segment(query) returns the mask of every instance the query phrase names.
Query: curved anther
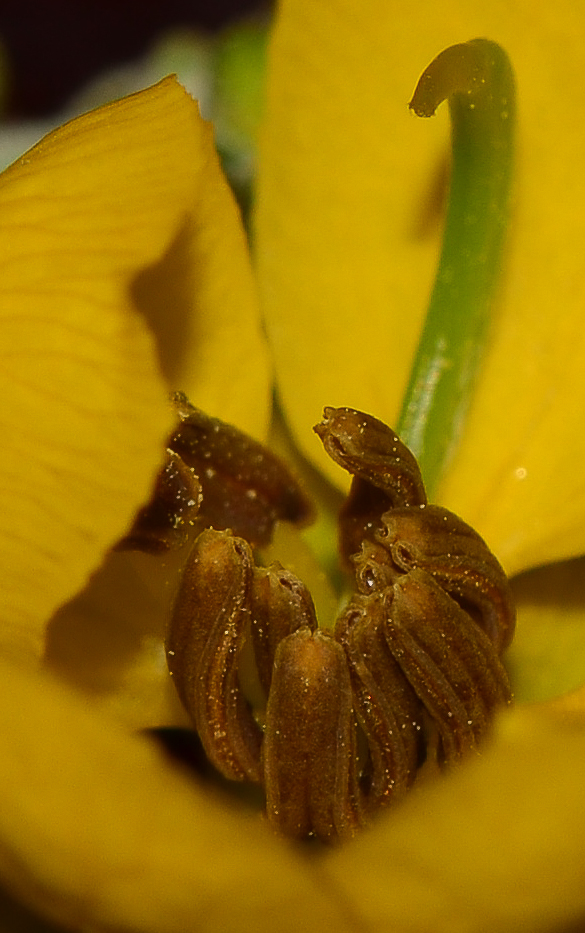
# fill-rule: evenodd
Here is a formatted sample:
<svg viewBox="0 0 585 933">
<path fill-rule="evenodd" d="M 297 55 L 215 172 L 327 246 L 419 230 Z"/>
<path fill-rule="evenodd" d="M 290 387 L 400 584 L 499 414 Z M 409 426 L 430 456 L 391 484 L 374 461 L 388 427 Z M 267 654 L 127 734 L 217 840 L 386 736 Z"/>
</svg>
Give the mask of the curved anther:
<svg viewBox="0 0 585 933">
<path fill-rule="evenodd" d="M 327 452 L 333 460 L 354 476 L 362 479 L 386 493 L 393 507 L 419 505 L 426 502 L 426 495 L 419 468 L 415 457 L 388 426 L 371 415 L 348 408 L 337 408 L 325 407 L 323 421 L 313 428 L 321 439 Z"/>
<path fill-rule="evenodd" d="M 298 524 L 307 524 L 313 519 L 314 509 L 312 503 L 285 463 L 271 450 L 235 427 L 210 416 L 191 405 L 182 393 L 174 393 L 172 400 L 181 422 L 167 444 L 196 472 L 202 487 L 203 497 L 199 518 L 202 526 L 212 526 L 218 529 L 231 529 L 255 546 L 265 546 L 270 542 L 275 522 L 282 519 Z"/>
<path fill-rule="evenodd" d="M 418 764 L 421 739 L 421 703 L 386 644 L 385 631 L 387 609 L 382 593 L 366 597 L 355 596 L 338 619 L 335 629 L 335 636 L 346 652 L 353 692 L 354 710 L 367 741 L 369 756 L 362 773 L 361 787 L 364 808 L 368 813 L 399 798 L 413 782 Z"/>
<path fill-rule="evenodd" d="M 448 510 L 431 504 L 422 509 L 404 509 L 390 510 L 382 516 L 383 530 L 376 535 L 377 541 L 389 551 L 397 568 L 404 573 L 416 568 L 424 569 L 476 620 L 489 637 L 497 652 L 501 653 L 511 643 L 515 625 L 515 610 L 507 577 L 501 566 L 482 538 L 466 523 Z"/>
<path fill-rule="evenodd" d="M 261 781 L 260 755 L 261 735 L 240 688 L 238 673 L 238 663 L 246 633 L 254 564 L 250 547 L 243 539 L 234 537 L 231 533 L 209 529 L 202 532 L 195 542 L 184 571 L 168 630 L 166 642 L 168 665 L 180 697 L 193 720 L 209 759 L 227 777 L 237 780 Z"/>
<path fill-rule="evenodd" d="M 328 408 L 324 409 L 324 420 L 314 427 L 330 457 L 353 476 L 351 489 L 339 515 L 339 531 L 340 553 L 349 570 L 351 557 L 359 548 L 364 538 L 371 538 L 379 526 L 380 515 L 389 508 L 420 506 L 426 503 L 427 499 L 418 465 L 413 455 L 390 428 L 371 415 L 348 408 Z"/>
<path fill-rule="evenodd" d="M 298 838 L 314 835 L 330 843 L 344 839 L 354 834 L 360 823 L 355 782 L 355 735 L 350 677 L 344 652 L 341 646 L 326 633 L 303 627 L 282 640 L 277 648 L 266 718 L 266 733 L 263 752 L 267 815 L 278 830 L 286 835 Z"/>
<path fill-rule="evenodd" d="M 251 632 L 254 648 L 254 653 L 260 681 L 267 696 L 270 689 L 276 650 L 281 640 L 304 625 L 312 632 L 318 627 L 312 598 L 306 586 L 291 572 L 276 563 L 268 567 L 255 569 L 253 580 L 250 612 L 251 618 Z"/>
<path fill-rule="evenodd" d="M 385 636 L 389 649 L 438 728 L 446 762 L 457 760 L 468 750 L 474 748 L 487 731 L 495 709 L 510 702 L 511 696 L 508 678 L 492 642 L 479 626 L 438 584 L 432 576 L 422 570 L 413 570 L 398 580 L 388 595 L 388 608 Z"/>
</svg>

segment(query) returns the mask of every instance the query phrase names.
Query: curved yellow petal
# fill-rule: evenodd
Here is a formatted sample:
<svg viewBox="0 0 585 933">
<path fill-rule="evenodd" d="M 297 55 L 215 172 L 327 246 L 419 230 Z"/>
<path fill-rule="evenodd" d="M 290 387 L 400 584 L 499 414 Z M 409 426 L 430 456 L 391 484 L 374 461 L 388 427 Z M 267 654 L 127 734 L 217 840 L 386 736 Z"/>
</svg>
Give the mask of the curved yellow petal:
<svg viewBox="0 0 585 933">
<path fill-rule="evenodd" d="M 18 652 L 39 652 L 44 622 L 56 608 L 81 587 L 107 547 L 123 533 L 136 509 L 146 498 L 173 418 L 166 401 L 168 386 L 161 377 L 158 356 L 170 380 L 173 374 L 163 337 L 171 323 L 198 342 L 197 329 L 209 331 L 215 304 L 235 289 L 226 268 L 246 269 L 239 277 L 251 282 L 238 215 L 210 149 L 210 128 L 200 119 L 194 102 L 172 78 L 150 89 L 86 115 L 50 134 L 0 177 L 0 426 L 2 441 L 0 564 L 3 568 L 0 592 L 1 644 Z M 155 265 L 154 280 L 169 256 L 174 257 L 179 247 L 189 254 L 175 288 L 198 287 L 207 320 L 186 320 L 196 302 L 174 309 L 170 287 L 168 320 L 150 318 L 151 329 L 137 310 L 146 268 Z M 212 364 L 205 353 L 206 379 L 211 368 L 224 393 L 223 350 L 214 343 Z M 209 220 L 213 204 L 226 219 L 225 234 L 230 253 Z M 244 319 L 259 336 L 252 295 L 243 293 Z M 253 363 L 256 391 L 247 397 L 245 383 L 241 389 L 250 406 L 266 407 L 266 386 L 258 399 L 256 367 Z M 224 276 L 215 294 L 210 273 Z M 205 273 L 191 265 L 205 256 Z M 233 298 L 232 317 L 241 311 Z"/>
<path fill-rule="evenodd" d="M 303 451 L 339 482 L 309 431 L 323 404 L 357 406 L 395 423 L 433 274 L 440 235 L 438 181 L 448 148 L 447 109 L 431 121 L 418 121 L 408 114 L 407 102 L 421 71 L 443 47 L 477 36 L 487 36 L 505 46 L 517 73 L 519 114 L 517 186 L 514 220 L 493 344 L 457 461 L 439 493 L 440 500 L 479 528 L 510 571 L 580 553 L 585 547 L 585 488 L 578 466 L 583 459 L 585 334 L 581 320 L 585 289 L 585 258 L 581 247 L 585 232 L 581 82 L 583 1 L 561 4 L 533 15 L 529 1 L 472 5 L 456 0 L 446 7 L 425 0 L 413 7 L 370 0 L 357 11 L 341 0 L 311 5 L 283 0 L 270 56 L 270 80 L 262 148 L 257 229 L 258 260 L 264 306 L 286 411 Z"/>
<path fill-rule="evenodd" d="M 295 849 L 276 839 L 257 813 L 238 812 L 171 765 L 148 741 L 125 733 L 106 717 L 88 712 L 73 694 L 46 678 L 26 676 L 0 663 L 2 694 L 0 705 L 0 786 L 3 802 L 0 811 L 0 879 L 8 890 L 46 915 L 74 929 L 131 930 L 135 933 L 180 933 L 197 928 L 198 933 L 254 933 L 258 930 L 277 930 L 281 933 L 324 930 L 353 931 L 341 905 L 312 875 L 311 860 L 303 861 Z"/>
<path fill-rule="evenodd" d="M 517 701 L 545 701 L 564 694 L 585 684 L 585 558 L 573 560 L 529 571 L 512 580 L 512 586 L 518 610 L 518 618 L 514 640 L 505 657 L 506 666 L 510 672 L 515 696 Z"/>
<path fill-rule="evenodd" d="M 173 388 L 184 391 L 194 404 L 206 411 L 236 425 L 259 439 L 266 438 L 271 410 L 272 374 L 269 353 L 259 315 L 257 290 L 239 209 L 221 169 L 215 146 L 211 125 L 199 120 L 196 163 L 192 154 L 186 167 L 201 180 L 192 204 L 185 203 L 184 223 L 177 237 L 159 264 L 140 275 L 134 284 L 133 295 L 139 307 L 159 337 L 160 358 L 164 373 Z"/>
<path fill-rule="evenodd" d="M 585 911 L 585 889 L 583 882 L 585 823 L 582 789 L 585 776 L 585 735 L 582 709 L 560 718 L 543 709 L 518 710 L 501 718 L 492 743 L 480 756 L 433 784 L 414 791 L 400 808 L 383 816 L 371 830 L 332 856 L 329 866 L 332 884 L 351 890 L 363 930 L 398 933 L 431 930 L 441 933 L 484 933 L 521 933 L 568 929 Z"/>
</svg>

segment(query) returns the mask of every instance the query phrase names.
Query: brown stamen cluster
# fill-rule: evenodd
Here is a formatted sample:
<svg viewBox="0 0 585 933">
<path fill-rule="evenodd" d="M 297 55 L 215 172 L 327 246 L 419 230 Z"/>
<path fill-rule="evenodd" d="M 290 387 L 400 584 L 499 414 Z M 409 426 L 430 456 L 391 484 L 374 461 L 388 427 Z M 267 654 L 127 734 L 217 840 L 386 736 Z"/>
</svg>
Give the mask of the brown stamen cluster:
<svg viewBox="0 0 585 933">
<path fill-rule="evenodd" d="M 250 542 L 259 544 L 244 506 L 264 501 L 261 542 L 277 517 L 307 518 L 308 506 L 281 464 L 258 444 L 189 408 L 172 446 L 197 474 L 203 491 L 200 519 L 216 528 L 205 528 L 195 541 L 185 567 L 167 637 L 168 664 L 180 696 L 190 714 L 210 760 L 225 777 L 260 783 L 265 789 L 267 818 L 282 834 L 299 838 L 315 836 L 329 843 L 351 837 L 380 808 L 399 798 L 411 785 L 426 754 L 436 756 L 440 765 L 455 762 L 481 742 L 498 707 L 511 702 L 510 686 L 499 656 L 513 638 L 514 612 L 506 574 L 479 535 L 451 512 L 428 503 L 416 460 L 390 429 L 373 417 L 351 409 L 325 409 L 324 421 L 315 428 L 330 456 L 353 476 L 350 493 L 339 516 L 341 558 L 354 577 L 355 592 L 331 631 L 319 629 L 311 596 L 301 581 L 278 564 L 258 568 Z M 267 704 L 261 718 L 252 709 L 239 682 L 242 651 L 250 643 Z M 199 462 L 231 489 L 232 515 L 220 514 L 211 494 L 211 514 L 206 512 L 205 471 Z M 188 447 L 181 435 L 191 432 L 190 418 L 208 438 Z M 221 457 L 208 439 L 220 436 Z M 243 497 L 245 519 L 241 522 L 237 508 Z"/>
</svg>

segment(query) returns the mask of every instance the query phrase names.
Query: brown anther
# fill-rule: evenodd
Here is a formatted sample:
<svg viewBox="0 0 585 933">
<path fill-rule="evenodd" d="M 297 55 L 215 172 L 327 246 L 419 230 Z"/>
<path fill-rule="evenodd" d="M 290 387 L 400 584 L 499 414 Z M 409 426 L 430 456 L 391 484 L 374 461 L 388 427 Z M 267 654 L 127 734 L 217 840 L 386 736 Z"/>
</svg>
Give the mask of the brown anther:
<svg viewBox="0 0 585 933">
<path fill-rule="evenodd" d="M 389 550 L 376 541 L 365 539 L 362 543 L 359 551 L 351 556 L 351 562 L 353 567 L 357 592 L 363 595 L 368 595 L 376 592 L 380 592 L 394 583 L 397 577 L 397 570 Z"/>
<path fill-rule="evenodd" d="M 478 623 L 488 635 L 497 653 L 501 653 L 511 643 L 515 625 L 515 611 L 508 579 L 500 564 L 477 532 L 454 514 L 438 506 L 429 505 L 422 509 L 404 509 L 390 510 L 382 516 L 383 531 L 376 535 L 378 541 L 387 549 L 400 572 L 405 573 L 417 567 L 428 572 Z"/>
<path fill-rule="evenodd" d="M 370 415 L 347 408 L 336 408 L 325 407 L 323 421 L 314 428 L 332 459 L 349 472 L 386 493 L 392 507 L 421 505 L 426 502 L 426 494 L 416 459 L 390 428 L 382 422 Z"/>
<path fill-rule="evenodd" d="M 511 695 L 508 678 L 492 642 L 470 616 L 424 570 L 412 570 L 398 581 L 388 595 L 388 608 L 385 635 L 390 650 L 438 728 L 446 763 L 457 760 L 466 752 L 476 747 L 485 734 L 497 708 L 510 703 Z"/>
<path fill-rule="evenodd" d="M 286 465 L 270 450 L 238 429 L 204 413 L 190 404 L 182 393 L 175 393 L 172 398 L 181 422 L 169 441 L 169 445 L 197 475 L 201 484 L 203 496 L 199 517 L 201 527 L 210 526 L 223 530 L 228 528 L 257 547 L 266 546 L 271 540 L 274 524 L 278 519 L 304 525 L 313 519 L 313 505 Z"/>
<path fill-rule="evenodd" d="M 360 783 L 362 806 L 368 814 L 400 797 L 413 782 L 416 774 L 422 737 L 421 732 L 421 704 L 399 665 L 390 652 L 385 637 L 387 614 L 385 601 L 381 592 L 368 596 L 355 596 L 336 622 L 335 636 L 346 652 L 353 692 L 354 710 L 367 741 L 369 757 L 364 766 Z"/>
<path fill-rule="evenodd" d="M 116 546 L 116 550 L 139 550 L 154 554 L 181 547 L 187 542 L 192 527 L 195 523 L 202 499 L 201 486 L 196 475 L 175 452 L 169 449 L 166 453 L 165 463 L 157 477 L 151 501 L 139 512 L 130 531 Z"/>
<path fill-rule="evenodd" d="M 419 468 L 413 455 L 390 428 L 374 417 L 348 408 L 328 408 L 324 408 L 324 420 L 313 428 L 321 439 L 325 449 L 332 459 L 353 476 L 350 492 L 340 512 L 339 519 L 340 553 L 348 569 L 351 556 L 358 551 L 364 538 L 372 537 L 379 526 L 380 516 L 389 508 L 424 505 L 427 500 Z"/>
<path fill-rule="evenodd" d="M 268 704 L 263 756 L 267 814 L 269 819 L 282 834 L 297 838 L 315 835 L 327 842 L 337 842 L 354 834 L 360 822 L 357 806 L 355 782 L 355 739 L 350 678 L 344 652 L 340 645 L 325 633 L 304 626 L 280 642 L 276 653 L 272 683 Z"/>
<path fill-rule="evenodd" d="M 166 640 L 168 666 L 183 704 L 192 717 L 208 757 L 225 776 L 237 780 L 261 781 L 260 756 L 261 733 L 241 691 L 238 676 L 238 661 L 243 646 L 249 614 L 253 571 L 253 559 L 250 547 L 243 539 L 234 537 L 229 532 L 208 530 L 201 533 L 194 545 L 184 570 Z"/>
<path fill-rule="evenodd" d="M 294 574 L 277 564 L 255 569 L 250 610 L 251 622 L 251 633 L 259 679 L 267 696 L 271 685 L 275 656 L 278 645 L 284 638 L 301 627 L 307 627 L 311 632 L 318 628 L 313 601 L 308 589 Z"/>
</svg>

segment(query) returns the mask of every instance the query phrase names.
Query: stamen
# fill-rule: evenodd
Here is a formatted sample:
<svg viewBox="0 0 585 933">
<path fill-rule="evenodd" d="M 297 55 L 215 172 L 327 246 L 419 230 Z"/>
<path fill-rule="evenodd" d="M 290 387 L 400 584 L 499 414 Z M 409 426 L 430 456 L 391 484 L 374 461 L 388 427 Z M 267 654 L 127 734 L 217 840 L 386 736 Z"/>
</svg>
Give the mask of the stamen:
<svg viewBox="0 0 585 933">
<path fill-rule="evenodd" d="M 511 701 L 510 685 L 499 655 L 511 640 L 515 616 L 506 575 L 480 536 L 454 514 L 428 503 L 415 459 L 391 429 L 368 414 L 347 408 L 326 408 L 324 421 L 316 429 L 328 452 L 352 474 L 352 489 L 340 514 L 341 552 L 354 577 L 356 591 L 330 631 L 319 629 L 311 595 L 302 581 L 279 564 L 257 568 L 250 543 L 230 532 L 207 529 L 195 541 L 185 565 L 166 640 L 169 669 L 210 760 L 226 779 L 256 782 L 264 787 L 268 820 L 278 832 L 297 838 L 314 836 L 330 844 L 349 838 L 377 812 L 400 798 L 415 781 L 423 760 L 449 766 L 482 741 L 497 710 Z M 237 453 L 249 448 L 227 426 L 220 443 L 209 448 L 208 464 L 230 462 L 231 444 Z M 246 690 L 247 650 L 260 688 L 256 700 Z M 279 466 L 279 485 L 286 491 L 290 484 Z"/>
</svg>

